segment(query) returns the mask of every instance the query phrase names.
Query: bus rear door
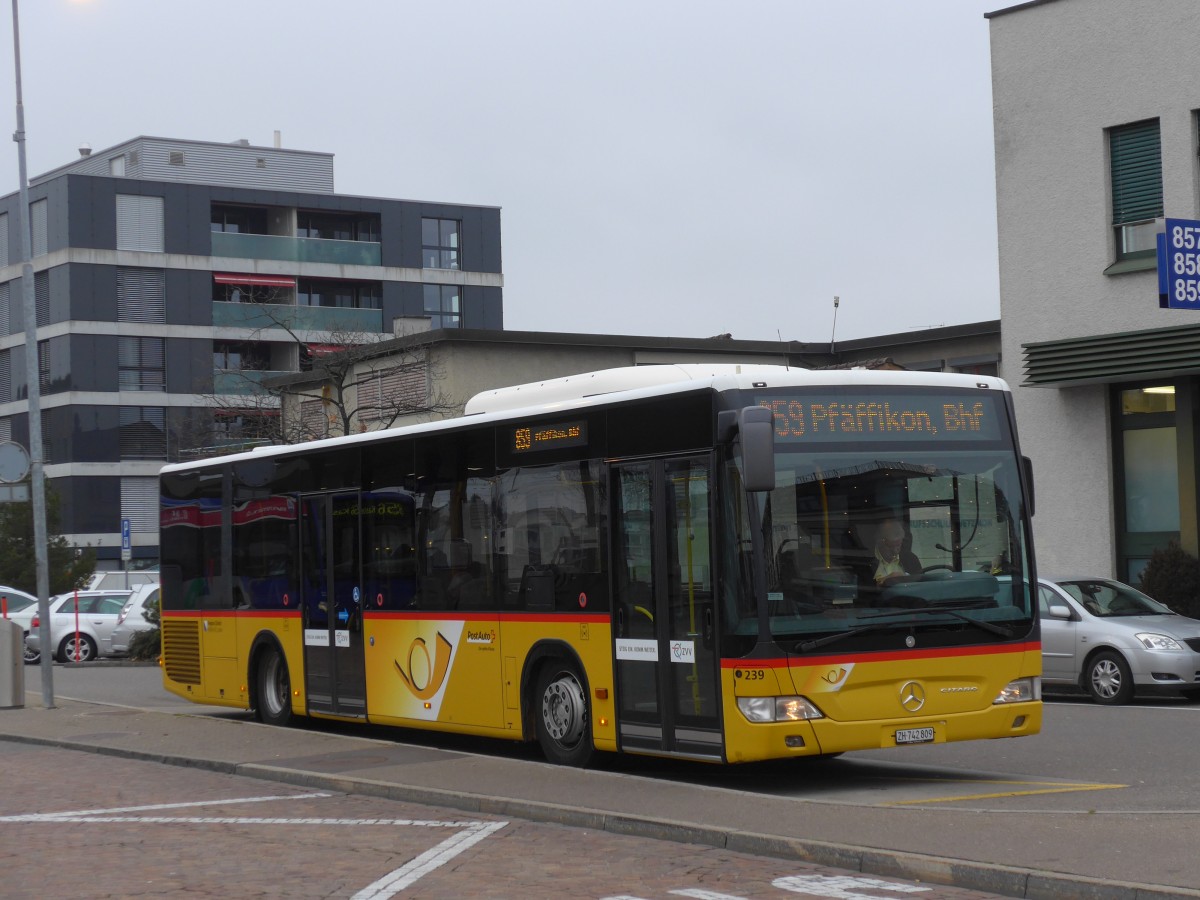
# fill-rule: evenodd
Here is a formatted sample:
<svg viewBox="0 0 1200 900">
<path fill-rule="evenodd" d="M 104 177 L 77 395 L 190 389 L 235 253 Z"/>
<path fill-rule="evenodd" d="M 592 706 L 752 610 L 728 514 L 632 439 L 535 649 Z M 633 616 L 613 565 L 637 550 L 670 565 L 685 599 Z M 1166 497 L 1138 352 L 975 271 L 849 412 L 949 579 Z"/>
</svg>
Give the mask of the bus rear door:
<svg viewBox="0 0 1200 900">
<path fill-rule="evenodd" d="M 614 466 L 616 518 L 614 560 L 617 575 L 614 623 L 619 739 L 622 750 L 720 760 L 724 751 L 720 728 L 709 498 L 711 494 L 709 457 L 703 456 L 627 463 Z"/>
</svg>

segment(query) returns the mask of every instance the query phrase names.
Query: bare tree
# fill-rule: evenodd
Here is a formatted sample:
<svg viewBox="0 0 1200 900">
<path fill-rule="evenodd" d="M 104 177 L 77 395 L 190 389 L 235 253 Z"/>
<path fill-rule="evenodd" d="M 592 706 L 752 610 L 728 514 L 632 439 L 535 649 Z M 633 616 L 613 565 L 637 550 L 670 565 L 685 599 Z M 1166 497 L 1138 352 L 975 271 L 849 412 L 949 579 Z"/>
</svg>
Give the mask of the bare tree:
<svg viewBox="0 0 1200 900">
<path fill-rule="evenodd" d="M 290 359 L 299 361 L 299 372 L 263 380 L 253 366 L 225 376 L 243 380 L 242 390 L 205 395 L 213 410 L 213 439 L 208 445 L 231 444 L 229 429 L 221 429 L 218 419 L 238 423 L 239 440 L 232 442 L 234 450 L 257 443 L 293 443 L 317 438 L 387 428 L 406 418 L 436 419 L 460 412 L 463 404 L 440 389 L 442 378 L 430 358 L 430 342 L 394 344 L 390 335 L 359 330 L 351 318 L 338 322 L 336 309 L 325 310 L 333 326 L 319 330 L 306 327 L 307 308 L 256 297 L 255 308 L 246 321 L 258 324 L 243 344 L 260 347 L 257 369 L 270 368 L 264 348 L 272 345 L 279 354 L 282 333 L 296 350 Z"/>
</svg>

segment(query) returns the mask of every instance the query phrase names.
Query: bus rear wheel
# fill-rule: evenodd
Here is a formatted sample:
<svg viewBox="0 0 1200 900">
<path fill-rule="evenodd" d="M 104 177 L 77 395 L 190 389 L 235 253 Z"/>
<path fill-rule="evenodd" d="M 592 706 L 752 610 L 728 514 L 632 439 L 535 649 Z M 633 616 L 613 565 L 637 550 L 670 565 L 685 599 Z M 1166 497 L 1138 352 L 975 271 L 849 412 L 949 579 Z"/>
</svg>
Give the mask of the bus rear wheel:
<svg viewBox="0 0 1200 900">
<path fill-rule="evenodd" d="M 257 718 L 264 724 L 283 726 L 290 723 L 292 716 L 290 679 L 286 662 L 278 650 L 272 647 L 263 651 L 257 670 Z"/>
<path fill-rule="evenodd" d="M 543 668 L 539 676 L 535 698 L 535 711 L 537 736 L 545 757 L 552 763 L 582 767 L 587 766 L 593 757 L 594 749 L 587 696 L 582 679 L 573 665 L 557 661 Z"/>
</svg>

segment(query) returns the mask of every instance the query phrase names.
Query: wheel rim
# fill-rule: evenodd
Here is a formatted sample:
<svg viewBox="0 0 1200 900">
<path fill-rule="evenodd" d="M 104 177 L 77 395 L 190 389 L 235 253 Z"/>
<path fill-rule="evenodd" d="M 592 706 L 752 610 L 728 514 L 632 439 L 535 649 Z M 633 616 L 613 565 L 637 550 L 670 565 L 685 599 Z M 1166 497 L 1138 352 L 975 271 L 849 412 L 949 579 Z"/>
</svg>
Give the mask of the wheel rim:
<svg viewBox="0 0 1200 900">
<path fill-rule="evenodd" d="M 582 736 L 585 729 L 586 715 L 586 706 L 582 689 L 574 677 L 564 674 L 548 685 L 542 699 L 542 718 L 548 735 L 556 742 L 563 746 L 570 747 L 577 743 Z"/>
<path fill-rule="evenodd" d="M 1111 699 L 1118 695 L 1122 687 L 1122 675 L 1119 668 L 1112 659 L 1104 659 L 1099 661 L 1093 666 L 1091 681 L 1094 690 L 1097 695 L 1106 699 Z"/>
<path fill-rule="evenodd" d="M 65 657 L 68 662 L 85 662 L 90 660 L 91 656 L 91 645 L 86 639 L 80 638 L 78 642 L 78 649 L 75 638 L 68 638 L 65 642 L 65 646 L 66 650 Z"/>
<path fill-rule="evenodd" d="M 24 648 L 24 661 L 27 663 L 32 663 L 40 661 L 40 652 L 34 650 L 26 645 Z"/>
<path fill-rule="evenodd" d="M 277 716 L 284 710 L 287 697 L 290 691 L 285 669 L 278 654 L 272 654 L 265 665 L 262 683 L 262 702 L 268 714 L 273 717 Z"/>
</svg>

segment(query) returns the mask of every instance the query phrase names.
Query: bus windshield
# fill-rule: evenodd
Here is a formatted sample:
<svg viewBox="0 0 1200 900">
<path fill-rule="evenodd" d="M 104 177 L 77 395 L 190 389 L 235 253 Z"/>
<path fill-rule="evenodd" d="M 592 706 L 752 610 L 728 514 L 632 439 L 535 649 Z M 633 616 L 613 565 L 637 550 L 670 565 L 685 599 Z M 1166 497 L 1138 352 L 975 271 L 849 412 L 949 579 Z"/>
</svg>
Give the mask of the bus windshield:
<svg viewBox="0 0 1200 900">
<path fill-rule="evenodd" d="M 807 652 L 826 647 L 840 651 L 893 645 L 880 635 L 888 631 L 921 629 L 923 644 L 982 643 L 1027 637 L 1033 622 L 1019 465 L 999 403 L 991 400 L 981 411 L 994 419 L 967 438 L 943 440 L 945 422 L 933 422 L 927 435 L 909 430 L 893 435 L 883 426 L 869 431 L 860 417 L 857 431 L 813 430 L 816 403 L 789 401 L 787 419 L 776 416 L 775 489 L 757 494 L 734 491 L 741 588 L 725 629 L 735 647 L 758 635 L 760 624 L 752 573 L 758 564 L 771 637 L 786 649 Z M 756 543 L 750 530 L 755 519 L 761 524 L 762 557 L 756 563 L 748 550 Z M 913 395 L 894 401 L 907 410 L 939 407 Z M 749 516 L 751 502 L 758 505 L 758 516 Z M 807 434 L 781 434 L 787 427 Z"/>
</svg>

